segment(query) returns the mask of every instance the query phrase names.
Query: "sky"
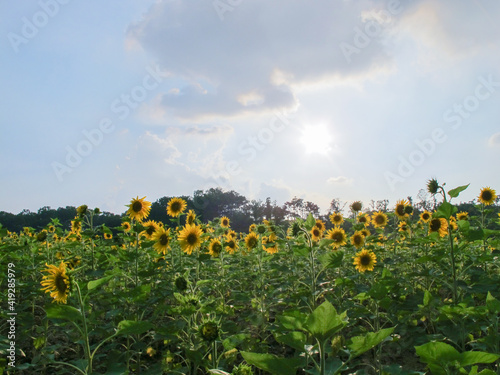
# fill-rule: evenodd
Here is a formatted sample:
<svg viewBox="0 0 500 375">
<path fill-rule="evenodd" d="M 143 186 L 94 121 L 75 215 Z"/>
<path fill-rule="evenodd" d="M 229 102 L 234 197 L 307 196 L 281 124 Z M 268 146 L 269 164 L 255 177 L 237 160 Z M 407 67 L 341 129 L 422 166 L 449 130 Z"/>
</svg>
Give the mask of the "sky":
<svg viewBox="0 0 500 375">
<path fill-rule="evenodd" d="M 313 3 L 305 0 L 86 0 L 0 1 L 0 210 L 15 213 L 47 206 L 54 208 L 84 204 L 120 214 L 132 198 L 145 196 L 152 202 L 164 196 L 192 195 L 194 191 L 220 187 L 256 200 L 270 198 L 280 205 L 296 196 L 318 204 L 324 214 L 333 198 L 346 202 L 389 199 L 390 206 L 409 196 L 415 199 L 429 178 L 436 178 L 449 189 L 471 183 L 456 201 L 474 200 L 485 185 L 500 191 L 500 25 L 500 2 L 493 0 L 318 0 Z"/>
</svg>

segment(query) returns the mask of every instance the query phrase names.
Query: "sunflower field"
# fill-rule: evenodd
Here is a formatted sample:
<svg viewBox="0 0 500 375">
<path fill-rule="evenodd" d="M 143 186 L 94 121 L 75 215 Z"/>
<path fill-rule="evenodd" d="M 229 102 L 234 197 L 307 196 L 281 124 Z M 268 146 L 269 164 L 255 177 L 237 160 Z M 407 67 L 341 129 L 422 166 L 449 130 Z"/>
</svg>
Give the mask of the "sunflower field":
<svg viewBox="0 0 500 375">
<path fill-rule="evenodd" d="M 151 204 L 145 197 L 132 199 L 120 226 L 93 225 L 100 209 L 80 206 L 70 228 L 63 227 L 57 219 L 52 219 L 42 231 L 27 227 L 17 234 L 0 227 L 0 248 L 2 271 L 2 331 L 0 337 L 0 374 L 243 374 L 388 374 L 399 375 L 422 374 L 500 374 L 500 217 L 495 190 L 485 186 L 479 193 L 474 213 L 459 211 L 453 202 L 468 185 L 447 191 L 433 178 L 426 187 L 438 199 L 434 210 L 418 212 L 408 200 L 399 200 L 391 210 L 366 212 L 360 202 L 351 203 L 349 213 L 333 212 L 325 221 L 310 214 L 278 226 L 272 219 L 254 223 L 243 233 L 234 231 L 227 216 L 203 223 L 194 210 L 188 210 L 184 199 L 173 197 L 165 208 L 165 222 L 148 220 Z"/>
</svg>

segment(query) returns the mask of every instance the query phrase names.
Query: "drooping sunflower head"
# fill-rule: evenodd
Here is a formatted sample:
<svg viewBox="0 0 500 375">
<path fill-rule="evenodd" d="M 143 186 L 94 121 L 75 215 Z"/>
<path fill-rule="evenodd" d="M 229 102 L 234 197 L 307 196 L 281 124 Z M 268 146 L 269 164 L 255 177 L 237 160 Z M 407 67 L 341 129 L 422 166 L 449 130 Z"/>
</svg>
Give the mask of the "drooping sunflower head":
<svg viewBox="0 0 500 375">
<path fill-rule="evenodd" d="M 186 219 L 186 224 L 194 224 L 196 219 L 196 215 L 194 211 L 193 210 L 189 210 Z"/>
<path fill-rule="evenodd" d="M 220 226 L 224 228 L 228 228 L 230 226 L 230 222 L 229 217 L 228 219 L 225 215 L 224 217 L 220 218 Z"/>
<path fill-rule="evenodd" d="M 406 212 L 406 208 L 409 204 L 410 203 L 406 200 L 400 200 L 396 203 L 395 210 L 395 214 L 400 220 L 405 219 L 409 216 Z"/>
<path fill-rule="evenodd" d="M 147 239 L 151 240 L 156 231 L 160 228 L 159 227 L 158 223 L 152 220 L 149 220 L 143 223 L 144 231 L 141 232 L 141 235 L 145 236 Z"/>
<path fill-rule="evenodd" d="M 375 228 L 383 228 L 387 225 L 388 221 L 388 219 L 386 214 L 380 211 L 375 213 L 374 213 L 372 217 L 372 223 Z"/>
<path fill-rule="evenodd" d="M 351 244 L 357 248 L 359 248 L 363 246 L 365 242 L 365 237 L 361 231 L 356 231 L 351 237 Z"/>
<path fill-rule="evenodd" d="M 142 222 L 149 214 L 151 207 L 151 202 L 145 201 L 146 197 L 140 198 L 136 197 L 136 198 L 131 200 L 131 202 L 128 206 L 127 214 L 130 218 Z"/>
<path fill-rule="evenodd" d="M 74 233 L 79 233 L 81 230 L 81 221 L 77 219 L 71 221 L 71 231 Z"/>
<path fill-rule="evenodd" d="M 437 179 L 433 178 L 427 181 L 427 189 L 430 194 L 435 195 L 438 191 L 439 187 L 440 187 L 438 182 Z"/>
<path fill-rule="evenodd" d="M 185 200 L 181 198 L 173 198 L 168 202 L 167 207 L 167 214 L 172 217 L 177 217 L 184 211 L 187 206 L 187 204 Z"/>
<path fill-rule="evenodd" d="M 482 188 L 480 193 L 478 197 L 479 202 L 485 205 L 490 205 L 494 203 L 497 197 L 496 193 L 497 192 L 489 187 L 485 187 L 483 188 Z"/>
<path fill-rule="evenodd" d="M 469 219 L 468 212 L 460 212 L 455 216 L 457 216 L 457 220 L 467 220 Z"/>
<path fill-rule="evenodd" d="M 153 246 L 158 253 L 161 254 L 166 255 L 167 252 L 170 247 L 170 228 L 166 229 L 162 227 L 159 227 L 152 236 L 152 240 L 156 241 L 155 242 Z"/>
<path fill-rule="evenodd" d="M 51 265 L 46 264 L 47 268 L 42 272 L 46 272 L 47 274 L 43 276 L 41 283 L 42 287 L 41 290 L 45 291 L 46 293 L 50 293 L 50 296 L 54 299 L 53 302 L 66 304 L 70 292 L 71 282 L 69 277 L 66 272 L 66 264 L 62 260 L 59 266 Z"/>
<path fill-rule="evenodd" d="M 43 242 L 47 239 L 48 235 L 48 234 L 47 230 L 43 229 L 43 230 L 39 232 L 36 236 L 36 240 L 39 242 Z"/>
<path fill-rule="evenodd" d="M 341 228 L 336 227 L 332 229 L 330 229 L 327 233 L 326 238 L 333 240 L 332 246 L 335 250 L 342 246 L 346 244 L 347 240 L 347 237 L 345 231 Z"/>
<path fill-rule="evenodd" d="M 329 216 L 329 218 L 332 224 L 333 224 L 336 226 L 340 226 L 343 222 L 344 221 L 343 217 L 341 213 L 335 212 Z"/>
<path fill-rule="evenodd" d="M 212 239 L 209 245 L 209 254 L 213 257 L 218 257 L 222 251 L 222 244 L 220 240 L 215 238 L 213 239 Z"/>
<path fill-rule="evenodd" d="M 424 223 L 425 223 L 429 222 L 432 216 L 431 212 L 427 211 L 425 211 L 420 214 L 420 221 Z"/>
<path fill-rule="evenodd" d="M 203 233 L 202 229 L 198 226 L 194 225 L 186 225 L 180 232 L 178 236 L 178 240 L 181 247 L 183 251 L 190 255 L 194 250 L 200 246 L 201 242 L 201 237 Z"/>
<path fill-rule="evenodd" d="M 374 270 L 374 267 L 377 262 L 376 257 L 376 255 L 371 251 L 364 249 L 359 252 L 358 252 L 354 258 L 354 262 L 352 263 L 357 267 L 355 267 L 359 272 L 372 271 Z"/>
<path fill-rule="evenodd" d="M 356 201 L 351 204 L 350 208 L 353 212 L 357 212 L 361 211 L 362 207 L 362 202 L 360 201 Z"/>
<path fill-rule="evenodd" d="M 440 237 L 445 237 L 448 232 L 448 224 L 445 218 L 434 218 L 430 220 L 429 227 L 429 233 L 432 233 L 436 232 L 438 233 Z"/>
<path fill-rule="evenodd" d="M 257 247 L 259 240 L 258 235 L 254 232 L 250 232 L 245 238 L 245 245 L 249 251 L 250 251 L 256 247 Z"/>
</svg>

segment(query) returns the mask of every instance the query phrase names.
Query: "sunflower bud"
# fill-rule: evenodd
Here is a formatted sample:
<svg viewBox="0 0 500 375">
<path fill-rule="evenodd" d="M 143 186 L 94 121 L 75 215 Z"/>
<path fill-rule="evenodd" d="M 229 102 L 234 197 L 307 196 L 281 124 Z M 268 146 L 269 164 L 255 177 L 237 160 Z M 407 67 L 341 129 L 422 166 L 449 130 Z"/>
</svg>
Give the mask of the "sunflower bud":
<svg viewBox="0 0 500 375">
<path fill-rule="evenodd" d="M 178 290 L 183 291 L 187 289 L 188 284 L 185 278 L 181 276 L 180 276 L 175 279 L 175 285 Z"/>
<path fill-rule="evenodd" d="M 246 364 L 241 364 L 238 366 L 234 366 L 232 374 L 235 375 L 253 375 L 253 372 L 252 367 Z"/>
<path fill-rule="evenodd" d="M 87 213 L 88 207 L 87 205 L 82 205 L 77 208 L 77 213 L 80 218 L 84 216 Z"/>
<path fill-rule="evenodd" d="M 219 330 L 218 326 L 215 322 L 211 321 L 208 321 L 201 326 L 200 330 L 200 334 L 202 338 L 206 341 L 211 342 L 215 341 L 218 338 L 219 334 Z"/>
</svg>

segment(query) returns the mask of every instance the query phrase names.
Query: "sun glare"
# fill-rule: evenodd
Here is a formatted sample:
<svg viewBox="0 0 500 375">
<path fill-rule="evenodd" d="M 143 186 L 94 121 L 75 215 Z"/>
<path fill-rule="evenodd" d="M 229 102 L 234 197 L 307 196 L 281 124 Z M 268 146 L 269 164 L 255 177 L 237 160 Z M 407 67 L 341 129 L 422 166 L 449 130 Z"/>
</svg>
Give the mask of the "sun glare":
<svg viewBox="0 0 500 375">
<path fill-rule="evenodd" d="M 331 149 L 331 145 L 332 137 L 329 130 L 325 124 L 321 124 L 319 125 L 307 125 L 303 128 L 302 133 L 300 139 L 304 147 L 305 152 L 308 154 L 312 154 L 314 153 L 323 155 L 327 155 Z"/>
</svg>

